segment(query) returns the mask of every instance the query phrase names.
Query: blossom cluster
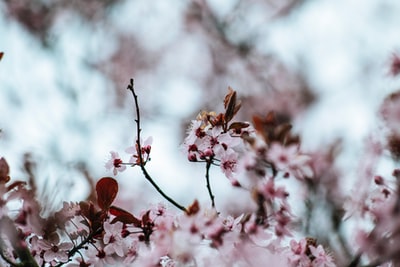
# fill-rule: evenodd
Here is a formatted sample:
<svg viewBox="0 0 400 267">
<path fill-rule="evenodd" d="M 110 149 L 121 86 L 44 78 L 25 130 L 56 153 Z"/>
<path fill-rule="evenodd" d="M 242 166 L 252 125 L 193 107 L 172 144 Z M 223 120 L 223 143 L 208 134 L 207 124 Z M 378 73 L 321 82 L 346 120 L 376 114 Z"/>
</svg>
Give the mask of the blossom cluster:
<svg viewBox="0 0 400 267">
<path fill-rule="evenodd" d="M 241 107 L 236 91 L 230 88 L 223 102 L 224 112 L 202 111 L 191 123 L 182 147 L 189 161 L 198 164 L 204 164 L 207 189 L 211 203 L 200 203 L 194 198 L 189 206 L 181 205 L 163 192 L 145 168 L 150 159 L 152 140 L 151 136 L 143 141 L 141 136 L 139 107 L 132 79 L 128 88 L 133 94 L 137 111 L 137 134 L 134 145 L 125 150 L 131 157 L 125 162 L 116 151 L 110 152 L 110 157 L 105 166 L 115 177 L 102 177 L 96 183 L 91 196 L 79 202 L 64 202 L 61 209 L 48 213 L 43 213 L 43 204 L 37 200 L 37 190 L 31 178 L 28 182 L 11 179 L 8 162 L 0 157 L 0 264 L 7 266 L 169 266 L 290 266 L 319 267 L 346 266 L 397 266 L 400 228 L 400 169 L 394 169 L 391 178 L 374 173 L 373 165 L 388 151 L 393 161 L 398 160 L 399 144 L 392 141 L 394 133 L 398 135 L 399 93 L 392 94 L 384 102 L 381 113 L 387 131 L 383 138 L 367 142 L 366 149 L 369 160 L 360 165 L 360 177 L 356 194 L 346 194 L 339 189 L 339 173 L 334 163 L 334 151 L 331 147 L 323 151 L 303 152 L 299 135 L 294 134 L 290 122 L 280 120 L 272 110 L 264 116 L 254 115 L 251 122 L 233 120 Z M 155 204 L 135 214 L 114 203 L 120 190 L 116 176 L 130 166 L 140 168 L 145 178 L 172 206 L 162 203 Z M 231 207 L 231 212 L 215 204 L 209 169 L 217 165 L 233 186 L 228 189 L 240 191 L 244 207 Z M 348 221 L 354 222 L 352 234 L 344 231 Z M 317 231 L 323 224 L 328 230 L 325 234 Z"/>
<path fill-rule="evenodd" d="M 160 204 L 142 212 L 137 217 L 121 208 L 111 205 L 118 191 L 118 184 L 113 178 L 105 177 L 98 181 L 96 188 L 97 194 L 97 203 L 84 202 L 76 203 L 64 203 L 63 208 L 48 218 L 39 217 L 39 211 L 27 206 L 32 204 L 30 198 L 25 199 L 17 217 L 13 218 L 5 214 L 6 207 L 2 207 L 2 260 L 12 266 L 18 266 L 19 261 L 28 266 L 88 266 L 114 266 L 120 264 L 124 266 L 132 264 L 136 266 L 207 266 L 215 264 L 219 266 L 257 266 L 267 260 L 273 259 L 277 266 L 282 266 L 290 262 L 297 266 L 298 262 L 308 262 L 308 266 L 333 266 L 332 259 L 321 245 L 317 246 L 315 241 L 307 244 L 303 238 L 298 244 L 294 241 L 280 252 L 279 257 L 275 255 L 275 249 L 265 247 L 265 241 L 278 247 L 280 241 L 260 227 L 252 215 L 242 215 L 236 218 L 222 216 L 210 209 L 200 209 L 199 203 L 195 201 L 184 213 L 173 213 Z M 29 194 L 30 190 L 22 186 L 8 190 L 4 187 L 10 194 Z M 260 257 L 254 258 L 254 250 L 259 251 Z"/>
</svg>

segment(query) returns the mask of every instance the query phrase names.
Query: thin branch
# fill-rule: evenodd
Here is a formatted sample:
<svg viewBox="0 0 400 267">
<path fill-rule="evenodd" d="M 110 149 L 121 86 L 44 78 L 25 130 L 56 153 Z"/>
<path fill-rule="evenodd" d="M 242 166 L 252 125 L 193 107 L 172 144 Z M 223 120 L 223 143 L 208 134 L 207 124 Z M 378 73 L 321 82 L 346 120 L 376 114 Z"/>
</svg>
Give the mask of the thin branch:
<svg viewBox="0 0 400 267">
<path fill-rule="evenodd" d="M 277 10 L 274 15 L 271 16 L 271 19 L 277 19 L 281 17 L 287 16 L 289 15 L 299 7 L 307 1 L 305 0 L 293 0 L 289 2 L 289 3 Z"/>
<path fill-rule="evenodd" d="M 81 254 L 79 250 L 83 248 L 86 244 L 90 244 L 94 243 L 90 241 L 92 241 L 94 236 L 98 234 L 99 234 L 102 229 L 103 228 L 101 228 L 97 230 L 92 232 L 87 236 L 83 239 L 79 245 L 73 247 L 68 253 L 68 258 L 70 259 L 77 253 Z M 69 263 L 69 261 L 65 262 L 60 262 L 55 266 L 58 267 L 59 267 L 65 264 Z"/>
<path fill-rule="evenodd" d="M 131 79 L 127 89 L 131 91 L 134 99 L 136 110 L 136 117 L 135 121 L 137 125 L 137 137 L 136 141 L 139 163 L 140 167 L 145 177 L 157 191 L 159 193 L 168 201 L 176 207 L 181 210 L 186 212 L 186 208 L 178 203 L 163 192 L 160 187 L 156 184 L 150 175 L 147 171 L 145 167 L 145 163 L 143 160 L 143 158 L 141 150 L 140 135 L 141 131 L 140 124 L 140 113 L 138 101 L 138 97 L 135 92 L 134 89 L 134 81 L 135 80 Z"/>
<path fill-rule="evenodd" d="M 208 159 L 206 165 L 206 174 L 205 174 L 207 186 L 208 191 L 211 201 L 212 208 L 215 208 L 215 205 L 214 196 L 212 192 L 210 182 L 209 171 L 213 161 L 212 159 Z"/>
</svg>

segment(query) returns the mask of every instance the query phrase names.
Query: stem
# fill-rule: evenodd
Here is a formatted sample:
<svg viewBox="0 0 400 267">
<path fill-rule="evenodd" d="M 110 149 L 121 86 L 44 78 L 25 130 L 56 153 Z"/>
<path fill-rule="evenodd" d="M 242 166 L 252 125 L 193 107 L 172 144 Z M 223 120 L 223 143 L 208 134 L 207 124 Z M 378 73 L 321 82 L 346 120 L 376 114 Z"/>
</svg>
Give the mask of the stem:
<svg viewBox="0 0 400 267">
<path fill-rule="evenodd" d="M 68 252 L 68 258 L 70 259 L 78 252 L 79 254 L 79 250 L 83 248 L 86 244 L 90 243 L 94 235 L 98 234 L 100 229 L 96 231 L 91 233 L 83 240 L 82 241 L 79 245 L 75 246 L 73 249 Z M 68 261 L 66 262 L 61 262 L 55 267 L 59 267 L 63 265 L 68 263 Z"/>
<path fill-rule="evenodd" d="M 207 159 L 206 168 L 206 174 L 205 174 L 207 186 L 208 191 L 211 201 L 212 208 L 214 208 L 215 207 L 214 196 L 211 189 L 209 173 L 210 168 L 212 164 L 212 158 L 208 160 Z"/>
<path fill-rule="evenodd" d="M 179 204 L 163 192 L 160 187 L 156 184 L 145 168 L 142 154 L 141 150 L 140 135 L 141 131 L 140 124 L 140 113 L 138 101 L 138 97 L 135 92 L 134 89 L 134 81 L 135 80 L 131 79 L 127 89 L 131 91 L 134 98 L 135 105 L 136 109 L 136 117 L 135 121 L 137 125 L 137 138 L 136 142 L 139 161 L 139 164 L 142 171 L 145 177 L 157 191 L 159 193 L 168 201 L 176 207 L 181 210 L 186 212 L 186 208 Z"/>
</svg>

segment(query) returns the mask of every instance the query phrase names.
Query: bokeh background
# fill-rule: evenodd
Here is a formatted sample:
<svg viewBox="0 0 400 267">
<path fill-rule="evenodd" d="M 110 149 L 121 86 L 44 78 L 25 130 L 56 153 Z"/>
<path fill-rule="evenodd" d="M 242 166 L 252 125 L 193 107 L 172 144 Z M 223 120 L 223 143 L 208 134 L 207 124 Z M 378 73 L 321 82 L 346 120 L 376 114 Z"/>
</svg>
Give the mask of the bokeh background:
<svg viewBox="0 0 400 267">
<path fill-rule="evenodd" d="M 369 133 L 377 124 L 377 111 L 383 98 L 399 86 L 399 82 L 388 75 L 391 55 L 400 49 L 400 0 L 367 1 L 363 0 L 198 0 L 194 1 L 174 0 L 122 0 L 118 1 L 92 0 L 85 1 L 57 0 L 2 0 L 0 4 L 0 51 L 5 52 L 0 64 L 0 155 L 6 157 L 10 164 L 12 177 L 22 179 L 27 176 L 22 167 L 28 152 L 35 165 L 35 175 L 43 199 L 47 199 L 50 205 L 57 206 L 61 200 L 81 200 L 91 191 L 87 177 L 95 179 L 112 174 L 103 168 L 111 150 L 117 151 L 128 161 L 124 149 L 133 144 L 135 136 L 134 109 L 132 97 L 126 89 L 130 78 L 134 78 L 143 118 L 143 136 L 153 136 L 152 160 L 147 167 L 155 180 L 171 196 L 187 206 L 195 197 L 205 202 L 208 198 L 204 178 L 204 166 L 187 162 L 185 155 L 179 149 L 189 122 L 201 110 L 223 111 L 222 100 L 229 85 L 236 90 L 243 103 L 238 119 L 250 121 L 253 114 L 262 115 L 273 109 L 283 118 L 292 120 L 296 131 L 303 136 L 303 150 L 317 150 L 341 140 L 343 166 L 353 166 Z M 124 189 L 120 193 L 121 201 L 135 197 L 135 202 L 124 203 L 126 208 L 141 209 L 146 205 L 161 200 L 136 169 L 129 169 L 117 177 Z M 211 172 L 217 204 L 222 206 L 224 201 L 220 194 L 237 194 L 216 168 Z"/>
</svg>

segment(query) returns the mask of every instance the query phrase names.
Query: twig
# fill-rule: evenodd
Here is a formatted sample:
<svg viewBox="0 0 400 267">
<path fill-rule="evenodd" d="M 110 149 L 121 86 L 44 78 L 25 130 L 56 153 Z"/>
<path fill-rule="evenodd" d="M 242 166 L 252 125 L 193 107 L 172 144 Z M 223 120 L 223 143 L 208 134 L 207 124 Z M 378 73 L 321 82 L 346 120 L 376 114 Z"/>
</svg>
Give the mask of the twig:
<svg viewBox="0 0 400 267">
<path fill-rule="evenodd" d="M 137 137 L 136 142 L 138 155 L 139 163 L 141 169 L 145 177 L 157 191 L 159 193 L 168 201 L 176 207 L 181 210 L 186 212 L 186 208 L 179 204 L 163 192 L 160 187 L 156 184 L 145 168 L 141 150 L 140 135 L 141 131 L 140 124 L 140 113 L 138 101 L 138 97 L 135 92 L 134 89 L 134 80 L 130 78 L 130 83 L 127 88 L 127 89 L 131 91 L 134 98 L 134 100 L 136 108 L 136 117 L 135 121 L 137 125 Z"/>
<path fill-rule="evenodd" d="M 213 161 L 212 158 L 208 160 L 207 159 L 206 168 L 206 174 L 205 174 L 207 186 L 208 191 L 211 201 L 212 208 L 216 207 L 215 206 L 214 196 L 212 192 L 210 182 L 209 171 Z"/>
<path fill-rule="evenodd" d="M 82 240 L 80 244 L 76 246 L 68 252 L 68 258 L 70 259 L 76 254 L 74 253 L 79 253 L 80 255 L 80 249 L 84 248 L 85 245 L 91 243 L 90 241 L 92 241 L 94 236 L 100 232 L 101 228 L 91 233 L 86 237 Z M 69 261 L 65 262 L 60 262 L 55 266 L 58 267 L 59 267 L 65 264 L 69 263 Z"/>
</svg>

